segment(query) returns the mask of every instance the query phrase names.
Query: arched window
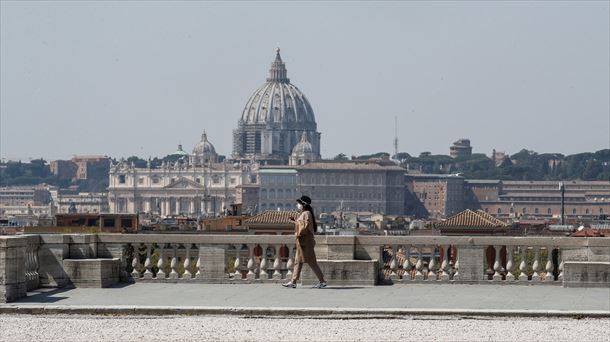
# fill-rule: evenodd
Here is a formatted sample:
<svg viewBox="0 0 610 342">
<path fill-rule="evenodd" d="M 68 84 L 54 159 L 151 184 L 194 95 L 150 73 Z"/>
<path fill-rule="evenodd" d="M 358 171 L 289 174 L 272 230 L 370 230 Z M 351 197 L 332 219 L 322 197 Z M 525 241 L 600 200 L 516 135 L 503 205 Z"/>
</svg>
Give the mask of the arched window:
<svg viewBox="0 0 610 342">
<path fill-rule="evenodd" d="M 539 209 L 537 208 L 535 208 L 534 211 L 535 214 L 538 214 L 539 213 Z"/>
<path fill-rule="evenodd" d="M 550 215 L 552 214 L 552 212 L 551 208 L 548 208 L 547 210 L 547 214 Z"/>
<path fill-rule="evenodd" d="M 575 215 L 576 213 L 576 208 L 573 208 L 572 213 L 573 214 Z"/>
<path fill-rule="evenodd" d="M 498 208 L 497 210 L 497 214 L 501 214 L 501 208 Z"/>
<path fill-rule="evenodd" d="M 587 208 L 585 212 L 586 214 L 590 214 L 588 213 L 590 212 L 588 208 Z"/>
<path fill-rule="evenodd" d="M 510 213 L 514 213 L 514 207 L 510 207 L 510 211 L 509 209 Z"/>
<path fill-rule="evenodd" d="M 526 207 L 523 207 L 522 209 L 522 213 L 525 214 L 527 211 Z"/>
<path fill-rule="evenodd" d="M 599 213 L 602 214 L 603 214 L 603 208 L 599 208 Z"/>
</svg>

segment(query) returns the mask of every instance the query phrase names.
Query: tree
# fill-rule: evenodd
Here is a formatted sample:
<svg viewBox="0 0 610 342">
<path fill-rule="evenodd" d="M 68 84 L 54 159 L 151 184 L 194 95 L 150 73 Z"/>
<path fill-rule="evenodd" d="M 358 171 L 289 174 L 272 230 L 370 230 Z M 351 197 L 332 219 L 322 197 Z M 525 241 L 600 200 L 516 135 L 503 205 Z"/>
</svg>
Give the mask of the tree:
<svg viewBox="0 0 610 342">
<path fill-rule="evenodd" d="M 345 154 L 341 153 L 340 153 L 334 157 L 333 156 L 333 160 L 338 161 L 345 161 L 349 160 L 347 156 Z"/>
</svg>

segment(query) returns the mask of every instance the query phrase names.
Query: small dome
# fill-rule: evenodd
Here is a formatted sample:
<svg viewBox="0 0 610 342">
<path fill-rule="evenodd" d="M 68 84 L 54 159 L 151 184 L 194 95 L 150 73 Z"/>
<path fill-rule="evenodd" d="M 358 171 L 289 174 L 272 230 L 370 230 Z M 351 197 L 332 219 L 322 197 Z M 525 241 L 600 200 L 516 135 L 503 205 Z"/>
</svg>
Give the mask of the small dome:
<svg viewBox="0 0 610 342">
<path fill-rule="evenodd" d="M 188 156 L 188 153 L 185 151 L 183 149 L 181 143 L 180 145 L 179 143 L 178 148 L 174 153 L 171 154 L 173 155 Z"/>
<path fill-rule="evenodd" d="M 292 151 L 293 156 L 294 155 L 302 155 L 312 153 L 314 153 L 312 144 L 307 140 L 307 136 L 305 132 L 303 132 L 301 136 L 301 140 L 295 146 Z"/>
<path fill-rule="evenodd" d="M 209 153 L 216 154 L 215 149 L 213 145 L 208 141 L 206 132 L 204 131 L 201 137 L 201 141 L 197 143 L 193 149 L 193 154 L 196 155 L 200 155 L 205 153 Z"/>
</svg>

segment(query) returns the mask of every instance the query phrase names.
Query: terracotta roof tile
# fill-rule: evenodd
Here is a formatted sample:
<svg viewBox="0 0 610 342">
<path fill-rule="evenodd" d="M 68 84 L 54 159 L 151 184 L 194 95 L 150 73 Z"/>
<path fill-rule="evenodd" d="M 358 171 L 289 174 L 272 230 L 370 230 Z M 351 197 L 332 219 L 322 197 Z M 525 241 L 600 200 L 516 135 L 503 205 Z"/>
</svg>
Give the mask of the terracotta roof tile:
<svg viewBox="0 0 610 342">
<path fill-rule="evenodd" d="M 256 215 L 245 222 L 247 224 L 290 224 L 293 222 L 288 218 L 292 217 L 296 218 L 298 215 L 298 211 L 280 211 L 268 210 L 263 212 Z"/>
<path fill-rule="evenodd" d="M 493 222 L 499 225 L 507 225 L 506 222 L 502 221 L 491 215 L 482 210 L 478 209 L 480 210 L 477 210 L 477 213 L 481 215 L 485 218 L 492 222 Z"/>
<path fill-rule="evenodd" d="M 486 216 L 492 216 L 487 214 L 479 212 L 475 212 L 471 210 L 467 209 L 443 221 L 434 224 L 436 228 L 505 228 L 509 225 L 505 223 L 492 217 L 492 220 Z"/>
</svg>

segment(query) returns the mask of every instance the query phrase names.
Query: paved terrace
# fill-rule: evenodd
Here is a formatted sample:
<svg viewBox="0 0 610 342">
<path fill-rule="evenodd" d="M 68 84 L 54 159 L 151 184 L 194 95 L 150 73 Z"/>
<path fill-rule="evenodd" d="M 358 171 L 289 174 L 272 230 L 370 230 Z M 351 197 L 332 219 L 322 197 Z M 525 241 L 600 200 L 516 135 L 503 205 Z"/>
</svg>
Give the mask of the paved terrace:
<svg viewBox="0 0 610 342">
<path fill-rule="evenodd" d="M 284 288 L 277 284 L 213 284 L 138 283 L 104 288 L 39 289 L 14 302 L 0 305 L 0 313 L 44 313 L 59 312 L 165 314 L 195 313 L 206 314 L 275 315 L 293 314 L 302 315 L 327 315 L 348 314 L 352 316 L 363 315 L 398 315 L 423 314 L 477 315 L 576 316 L 610 317 L 610 288 L 565 288 L 557 286 L 439 284 L 397 284 L 390 286 L 330 286 L 325 289 L 312 289 L 308 287 L 293 289 Z"/>
</svg>

